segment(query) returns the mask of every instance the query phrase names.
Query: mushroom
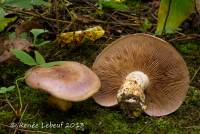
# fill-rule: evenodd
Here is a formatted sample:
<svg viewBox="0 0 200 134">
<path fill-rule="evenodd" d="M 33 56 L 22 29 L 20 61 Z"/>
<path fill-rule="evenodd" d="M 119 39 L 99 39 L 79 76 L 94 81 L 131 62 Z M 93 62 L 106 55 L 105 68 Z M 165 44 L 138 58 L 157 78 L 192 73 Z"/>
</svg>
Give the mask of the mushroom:
<svg viewBox="0 0 200 134">
<path fill-rule="evenodd" d="M 189 75 L 188 70 L 186 64 L 181 56 L 170 44 L 163 40 L 148 34 L 137 33 L 139 34 L 128 35 L 121 38 L 115 41 L 102 51 L 98 56 L 95 61 L 93 65 L 93 70 L 99 77 L 101 81 L 101 88 L 93 97 L 96 102 L 101 105 L 106 107 L 110 107 L 119 104 L 121 108 L 125 110 L 125 113 L 133 117 L 139 116 L 143 111 L 147 114 L 151 116 L 161 116 L 169 114 L 177 110 L 184 100 L 189 86 Z"/>
<path fill-rule="evenodd" d="M 100 81 L 96 74 L 92 71 L 86 66 L 77 62 L 69 61 L 63 61 L 63 64 L 55 66 L 49 68 L 39 67 L 35 67 L 27 71 L 25 76 L 25 80 L 26 84 L 33 88 L 39 89 L 48 93 L 53 96 L 49 99 L 51 103 L 55 103 L 52 105 L 57 105 L 61 110 L 66 111 L 69 107 L 69 102 L 75 102 L 84 100 L 88 98 L 98 91 L 100 87 Z M 66 101 L 66 103 L 63 102 Z"/>
</svg>

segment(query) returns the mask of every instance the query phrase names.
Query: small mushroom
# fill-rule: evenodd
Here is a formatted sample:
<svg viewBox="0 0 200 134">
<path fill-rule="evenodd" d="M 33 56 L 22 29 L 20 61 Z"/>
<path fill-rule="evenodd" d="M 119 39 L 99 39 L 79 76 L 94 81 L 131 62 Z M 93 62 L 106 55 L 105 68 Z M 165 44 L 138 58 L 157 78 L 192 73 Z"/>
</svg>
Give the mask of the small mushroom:
<svg viewBox="0 0 200 134">
<path fill-rule="evenodd" d="M 127 114 L 133 117 L 140 115 L 143 111 L 147 114 L 151 116 L 161 116 L 169 114 L 175 111 L 181 105 L 185 98 L 189 85 L 189 75 L 188 70 L 186 64 L 181 56 L 170 44 L 163 40 L 158 38 L 151 35 L 139 33 L 132 35 L 128 35 L 119 39 L 115 41 L 102 51 L 96 59 L 93 65 L 93 70 L 99 77 L 101 81 L 101 89 L 93 97 L 98 104 L 108 107 L 113 106 L 119 104 L 123 110 L 124 109 Z"/>
<path fill-rule="evenodd" d="M 52 102 L 57 105 L 61 110 L 65 111 L 69 108 L 67 104 L 65 103 L 69 104 L 69 102 L 75 102 L 84 100 L 88 98 L 98 91 L 100 87 L 100 81 L 96 74 L 92 71 L 86 66 L 82 64 L 76 62 L 70 61 L 64 61 L 62 65 L 59 65 L 48 68 L 40 67 L 36 67 L 31 69 L 27 71 L 25 77 L 25 81 L 30 87 L 34 88 L 39 89 L 48 93 L 54 97 L 48 99 Z M 63 102 L 66 101 L 66 103 Z"/>
</svg>

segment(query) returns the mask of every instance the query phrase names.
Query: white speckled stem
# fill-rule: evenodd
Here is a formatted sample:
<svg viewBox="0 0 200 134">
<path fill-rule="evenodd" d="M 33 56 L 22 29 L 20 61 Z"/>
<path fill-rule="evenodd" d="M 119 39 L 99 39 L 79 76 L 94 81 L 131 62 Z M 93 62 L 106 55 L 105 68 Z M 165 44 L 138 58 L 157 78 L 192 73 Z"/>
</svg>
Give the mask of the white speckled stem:
<svg viewBox="0 0 200 134">
<path fill-rule="evenodd" d="M 131 95 L 138 96 L 143 104 L 144 102 L 145 104 L 145 96 L 144 92 L 145 88 L 147 88 L 149 84 L 149 79 L 147 75 L 140 71 L 136 71 L 129 73 L 125 79 L 121 87 L 118 91 L 117 96 L 118 101 L 120 102 L 122 98 L 122 96 L 126 96 Z M 137 102 L 133 99 L 129 99 L 124 101 L 131 103 Z M 145 107 L 144 108 L 145 110 Z"/>
</svg>

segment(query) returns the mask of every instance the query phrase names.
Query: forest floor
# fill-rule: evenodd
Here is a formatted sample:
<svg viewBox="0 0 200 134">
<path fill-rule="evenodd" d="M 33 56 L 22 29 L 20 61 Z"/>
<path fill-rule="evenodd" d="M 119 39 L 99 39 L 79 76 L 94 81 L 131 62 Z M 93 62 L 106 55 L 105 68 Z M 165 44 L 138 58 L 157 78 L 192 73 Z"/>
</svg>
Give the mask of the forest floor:
<svg viewBox="0 0 200 134">
<path fill-rule="evenodd" d="M 122 110 L 117 107 L 108 108 L 102 107 L 95 103 L 93 99 L 91 98 L 85 101 L 74 103 L 71 109 L 67 112 L 62 112 L 48 105 L 47 101 L 48 97 L 48 94 L 42 92 L 31 88 L 26 85 L 24 81 L 20 81 L 19 84 L 23 105 L 26 109 L 23 115 L 20 119 L 16 118 L 5 97 L 5 95 L 0 95 L 0 134 L 7 134 L 15 132 L 17 130 L 12 126 L 19 120 L 23 123 L 17 133 L 31 134 L 29 133 L 39 133 L 76 134 L 82 133 L 99 134 L 97 133 L 106 134 L 151 134 L 149 133 L 158 134 L 168 133 L 171 134 L 187 134 L 189 133 L 196 134 L 200 133 L 200 52 L 200 40 L 196 38 L 189 38 L 191 37 L 200 30 L 192 27 L 189 30 L 182 30 L 182 34 L 178 32 L 170 36 L 160 36 L 164 39 L 168 41 L 180 52 L 187 64 L 190 74 L 191 81 L 187 96 L 185 100 L 179 109 L 173 113 L 169 115 L 161 117 L 150 117 L 144 113 L 139 117 L 135 119 L 131 119 L 125 116 Z M 155 21 L 154 14 L 148 2 L 141 6 L 136 1 L 134 10 L 128 11 L 121 11 L 105 10 L 103 15 L 98 16 L 91 13 L 95 10 L 91 3 L 85 2 L 82 3 L 76 2 L 74 6 L 76 13 L 80 13 L 84 20 L 78 20 L 71 28 L 69 25 L 69 31 L 74 29 L 75 26 L 77 31 L 79 29 L 84 29 L 88 26 L 102 25 L 106 32 L 104 37 L 94 42 L 89 42 L 85 43 L 80 46 L 67 46 L 63 47 L 53 44 L 43 46 L 38 48 L 38 49 L 47 61 L 53 61 L 66 60 L 77 61 L 91 67 L 96 56 L 111 42 L 123 35 L 137 33 L 137 32 L 154 33 L 155 29 Z M 15 61 L 15 63 L 3 64 L 0 65 L 0 84 L 3 86 L 13 85 L 15 80 L 23 76 L 25 71 L 29 69 L 30 67 Z M 17 109 L 19 100 L 17 91 L 11 92 L 13 93 L 6 94 L 7 98 L 12 105 Z M 152 24 L 151 28 L 147 29 L 144 28 L 143 23 L 146 17 Z M 93 17 L 92 22 L 85 22 L 92 18 L 84 15 L 84 14 L 88 14 Z M 56 128 L 52 128 L 47 124 L 57 124 Z M 190 19 L 186 21 L 188 24 L 192 23 Z M 136 20 L 132 23 L 134 18 Z"/>
</svg>

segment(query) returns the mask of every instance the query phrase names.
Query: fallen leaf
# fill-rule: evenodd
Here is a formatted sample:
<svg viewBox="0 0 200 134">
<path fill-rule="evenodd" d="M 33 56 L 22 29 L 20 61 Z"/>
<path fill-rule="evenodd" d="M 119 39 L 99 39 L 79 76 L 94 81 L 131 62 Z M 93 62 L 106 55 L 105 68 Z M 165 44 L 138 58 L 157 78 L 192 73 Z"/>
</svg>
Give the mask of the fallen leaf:
<svg viewBox="0 0 200 134">
<path fill-rule="evenodd" d="M 194 4 L 192 0 L 161 0 L 158 15 L 158 21 L 156 33 L 157 34 L 159 35 L 163 33 L 171 33 L 175 32 L 184 20 L 193 12 L 194 8 Z"/>
<path fill-rule="evenodd" d="M 13 57 L 13 54 L 11 53 L 11 49 L 24 50 L 28 52 L 30 51 L 33 46 L 32 43 L 31 43 L 28 41 L 24 39 L 20 39 L 16 38 L 18 39 L 6 40 L 4 41 L 2 49 L 3 48 L 4 50 L 0 56 L 0 63 L 6 61 L 12 57 Z"/>
<path fill-rule="evenodd" d="M 83 31 L 79 31 L 71 32 L 61 33 L 57 38 L 57 39 L 58 44 L 62 44 L 60 45 L 62 46 L 66 44 L 69 44 L 73 42 L 75 42 L 77 44 L 81 44 L 85 41 L 87 40 L 94 41 L 100 38 L 104 35 L 105 32 L 101 26 L 97 26 L 95 27 L 89 28 Z"/>
</svg>

